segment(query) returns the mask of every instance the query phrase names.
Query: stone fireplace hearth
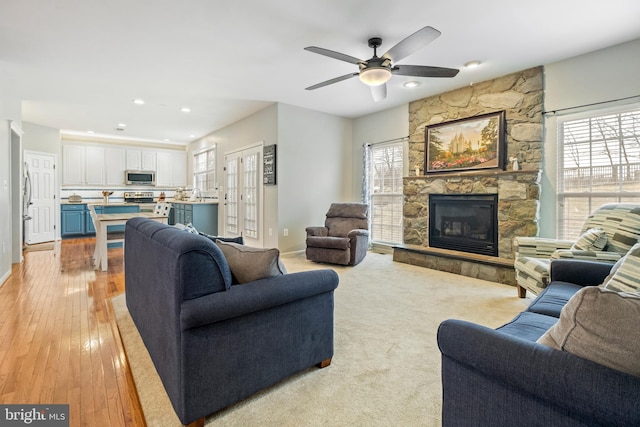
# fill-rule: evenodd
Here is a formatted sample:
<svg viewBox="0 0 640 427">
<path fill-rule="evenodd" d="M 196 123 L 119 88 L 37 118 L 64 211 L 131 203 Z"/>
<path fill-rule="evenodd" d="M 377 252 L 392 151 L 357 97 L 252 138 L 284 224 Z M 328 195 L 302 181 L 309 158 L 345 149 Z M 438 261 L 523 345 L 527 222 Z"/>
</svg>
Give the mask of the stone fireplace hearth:
<svg viewBox="0 0 640 427">
<path fill-rule="evenodd" d="M 404 178 L 403 187 L 405 202 L 403 210 L 404 244 L 394 249 L 394 260 L 507 283 L 515 284 L 512 266 L 514 256 L 512 243 L 515 236 L 534 236 L 538 234 L 540 182 L 543 142 L 543 88 L 542 67 L 537 67 L 413 102 L 409 106 L 410 133 L 409 138 L 410 176 Z M 420 171 L 424 171 L 425 151 L 425 126 L 505 110 L 506 126 L 507 158 L 516 158 L 520 168 L 514 171 L 510 162 L 507 170 L 495 169 L 433 173 L 416 176 L 414 170 L 418 167 Z M 429 198 L 430 194 L 484 194 L 497 196 L 497 256 L 481 257 L 468 255 L 460 251 L 442 251 L 434 249 L 429 243 Z M 466 269 L 477 273 L 463 273 L 465 259 L 474 265 Z M 457 262 L 450 262 L 453 257 Z"/>
</svg>

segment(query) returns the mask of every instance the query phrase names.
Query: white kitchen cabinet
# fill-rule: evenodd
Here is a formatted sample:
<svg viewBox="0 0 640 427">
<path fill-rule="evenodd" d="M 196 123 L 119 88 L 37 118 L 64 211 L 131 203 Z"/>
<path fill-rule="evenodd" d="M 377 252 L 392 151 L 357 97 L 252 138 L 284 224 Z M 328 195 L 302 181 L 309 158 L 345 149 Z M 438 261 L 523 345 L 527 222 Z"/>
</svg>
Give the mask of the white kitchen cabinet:
<svg viewBox="0 0 640 427">
<path fill-rule="evenodd" d="M 183 152 L 179 152 L 174 155 L 174 160 L 172 173 L 174 184 L 174 186 L 183 187 L 187 186 L 187 154 Z"/>
<path fill-rule="evenodd" d="M 68 185 L 104 185 L 105 181 L 104 171 L 105 159 L 105 149 L 101 147 L 73 145 L 63 145 L 63 184 Z"/>
<path fill-rule="evenodd" d="M 156 157 L 157 164 L 156 175 L 156 185 L 159 186 L 184 187 L 187 185 L 186 172 L 186 153 L 179 151 L 174 152 L 166 151 L 158 151 Z"/>
<path fill-rule="evenodd" d="M 84 184 L 85 150 L 83 146 L 69 145 L 63 145 L 63 184 L 73 184 L 82 185 Z"/>
<path fill-rule="evenodd" d="M 105 159 L 105 149 L 101 147 L 97 147 L 87 146 L 85 152 L 85 184 L 90 185 L 103 185 L 105 181 L 104 173 Z"/>
<path fill-rule="evenodd" d="M 145 170 L 154 171 L 157 169 L 157 155 L 155 151 L 142 151 L 142 157 L 141 170 Z"/>
<path fill-rule="evenodd" d="M 157 167 L 156 156 L 156 152 L 151 150 L 127 149 L 126 152 L 126 169 L 131 170 L 146 170 L 155 171 Z"/>
<path fill-rule="evenodd" d="M 125 185 L 124 172 L 126 168 L 126 150 L 122 148 L 105 148 L 105 185 Z"/>
</svg>

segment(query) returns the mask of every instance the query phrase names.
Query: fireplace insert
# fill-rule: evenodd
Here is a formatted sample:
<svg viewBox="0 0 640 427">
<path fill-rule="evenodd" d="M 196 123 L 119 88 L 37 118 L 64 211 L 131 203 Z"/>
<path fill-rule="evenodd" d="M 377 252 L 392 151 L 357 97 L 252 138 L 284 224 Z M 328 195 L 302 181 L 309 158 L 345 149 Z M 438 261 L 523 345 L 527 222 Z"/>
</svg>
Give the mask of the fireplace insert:
<svg viewBox="0 0 640 427">
<path fill-rule="evenodd" d="M 445 195 L 438 195 L 432 194 L 429 198 L 429 247 L 454 250 L 492 256 L 498 256 L 497 194 Z"/>
</svg>

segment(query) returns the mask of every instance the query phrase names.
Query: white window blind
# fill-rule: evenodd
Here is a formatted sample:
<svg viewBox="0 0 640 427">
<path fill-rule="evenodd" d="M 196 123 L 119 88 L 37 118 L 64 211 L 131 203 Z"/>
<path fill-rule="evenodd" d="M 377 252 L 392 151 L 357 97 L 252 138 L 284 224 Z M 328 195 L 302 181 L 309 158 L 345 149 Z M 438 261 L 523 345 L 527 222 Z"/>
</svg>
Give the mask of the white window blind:
<svg viewBox="0 0 640 427">
<path fill-rule="evenodd" d="M 194 183 L 194 187 L 199 189 L 203 192 L 208 192 L 216 190 L 216 149 L 215 146 L 213 148 L 194 154 L 193 159 Z"/>
<path fill-rule="evenodd" d="M 587 117 L 559 121 L 558 198 L 558 237 L 564 239 L 577 238 L 588 215 L 603 204 L 617 202 L 640 202 L 640 106 L 623 111 L 603 114 L 595 112 Z"/>
<path fill-rule="evenodd" d="M 403 240 L 402 232 L 403 188 L 403 142 L 390 143 L 373 145 L 371 149 L 369 187 L 371 201 L 370 205 L 371 241 L 376 243 L 393 244 L 400 244 Z"/>
</svg>

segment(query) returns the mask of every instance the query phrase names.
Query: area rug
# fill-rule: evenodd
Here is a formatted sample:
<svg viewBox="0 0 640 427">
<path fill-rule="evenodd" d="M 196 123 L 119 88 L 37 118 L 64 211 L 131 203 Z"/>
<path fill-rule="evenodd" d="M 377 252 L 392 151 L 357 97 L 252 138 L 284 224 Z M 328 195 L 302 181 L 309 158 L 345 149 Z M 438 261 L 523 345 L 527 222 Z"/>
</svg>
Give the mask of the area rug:
<svg viewBox="0 0 640 427">
<path fill-rule="evenodd" d="M 448 318 L 464 319 L 492 327 L 507 323 L 531 301 L 518 298 L 514 287 L 489 282 L 394 262 L 391 255 L 369 253 L 363 262 L 355 267 L 338 267 L 311 263 L 299 254 L 282 256 L 283 261 L 289 272 L 330 267 L 339 273 L 339 286 L 335 293 L 335 353 L 331 365 L 324 369 L 311 368 L 243 401 L 206 418 L 206 426 L 391 426 L 440 426 L 441 405 L 440 355 L 435 338 L 439 322 Z M 112 304 L 148 426 L 181 426 L 148 354 L 126 309 L 124 294 L 112 299 Z"/>
</svg>

